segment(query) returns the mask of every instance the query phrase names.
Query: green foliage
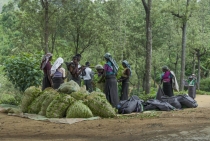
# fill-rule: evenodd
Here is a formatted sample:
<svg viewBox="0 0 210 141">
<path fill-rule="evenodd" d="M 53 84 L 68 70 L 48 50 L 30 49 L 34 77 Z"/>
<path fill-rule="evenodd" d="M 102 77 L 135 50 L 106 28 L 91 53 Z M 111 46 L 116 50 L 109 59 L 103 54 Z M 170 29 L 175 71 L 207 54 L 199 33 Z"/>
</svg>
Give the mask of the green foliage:
<svg viewBox="0 0 210 141">
<path fill-rule="evenodd" d="M 210 95 L 210 92 L 200 90 L 196 90 L 196 94 L 201 95 Z"/>
<path fill-rule="evenodd" d="M 12 56 L 7 58 L 4 63 L 4 71 L 6 76 L 10 82 L 12 82 L 13 85 L 21 91 L 23 91 L 27 89 L 28 87 L 33 86 L 41 86 L 42 72 L 40 69 L 40 61 L 41 55 L 39 54 L 32 54 L 26 53 L 22 53 L 16 56 Z"/>
<path fill-rule="evenodd" d="M 6 94 L 1 94 L 0 97 L 0 104 L 7 104 L 14 105 L 18 105 L 17 101 L 16 100 L 14 95 Z"/>
<path fill-rule="evenodd" d="M 210 78 L 205 78 L 207 79 L 202 79 L 200 82 L 200 90 L 205 91 L 210 91 Z"/>
<path fill-rule="evenodd" d="M 139 97 L 139 98 L 145 101 L 149 100 L 150 99 L 155 99 L 156 98 L 157 88 L 151 87 L 150 94 L 145 94 L 145 92 L 144 91 L 138 92 L 138 90 L 137 89 L 133 89 L 131 92 L 131 96 L 134 95 L 140 96 Z"/>
</svg>

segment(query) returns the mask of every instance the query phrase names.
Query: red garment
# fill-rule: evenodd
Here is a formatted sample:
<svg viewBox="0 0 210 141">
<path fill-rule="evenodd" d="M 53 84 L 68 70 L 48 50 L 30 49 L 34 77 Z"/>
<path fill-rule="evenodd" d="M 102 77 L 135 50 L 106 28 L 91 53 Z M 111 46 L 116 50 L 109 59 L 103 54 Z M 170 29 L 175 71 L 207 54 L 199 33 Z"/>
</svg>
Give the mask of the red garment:
<svg viewBox="0 0 210 141">
<path fill-rule="evenodd" d="M 171 78 L 171 77 L 170 73 L 171 75 L 170 71 L 166 71 L 162 76 L 163 83 L 164 82 L 170 82 Z"/>
<path fill-rule="evenodd" d="M 47 70 L 50 71 L 52 66 L 50 62 L 48 61 L 45 66 L 43 70 L 44 74 L 47 75 Z"/>
</svg>

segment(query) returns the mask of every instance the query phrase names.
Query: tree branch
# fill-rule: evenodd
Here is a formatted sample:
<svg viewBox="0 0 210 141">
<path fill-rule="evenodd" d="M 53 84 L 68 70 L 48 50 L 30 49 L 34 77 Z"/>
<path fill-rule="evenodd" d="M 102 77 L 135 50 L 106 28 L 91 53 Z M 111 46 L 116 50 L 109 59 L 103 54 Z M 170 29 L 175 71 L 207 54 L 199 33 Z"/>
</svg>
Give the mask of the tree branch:
<svg viewBox="0 0 210 141">
<path fill-rule="evenodd" d="M 148 7 L 146 2 L 144 1 L 146 0 L 142 0 L 142 1 L 145 11 L 148 11 Z"/>
</svg>

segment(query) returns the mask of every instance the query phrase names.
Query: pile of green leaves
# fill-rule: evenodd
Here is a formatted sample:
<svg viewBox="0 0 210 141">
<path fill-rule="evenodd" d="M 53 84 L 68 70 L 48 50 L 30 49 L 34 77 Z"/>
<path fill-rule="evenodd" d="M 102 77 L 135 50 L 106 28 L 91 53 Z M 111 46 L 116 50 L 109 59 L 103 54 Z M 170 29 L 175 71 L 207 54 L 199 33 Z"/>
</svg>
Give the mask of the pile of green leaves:
<svg viewBox="0 0 210 141">
<path fill-rule="evenodd" d="M 12 56 L 7 58 L 4 63 L 4 70 L 5 74 L 9 81 L 11 81 L 13 85 L 21 91 L 25 91 L 28 87 L 33 86 L 41 86 L 42 72 L 40 69 L 40 64 L 41 54 L 35 54 L 25 53 L 21 53 L 16 56 Z"/>
</svg>

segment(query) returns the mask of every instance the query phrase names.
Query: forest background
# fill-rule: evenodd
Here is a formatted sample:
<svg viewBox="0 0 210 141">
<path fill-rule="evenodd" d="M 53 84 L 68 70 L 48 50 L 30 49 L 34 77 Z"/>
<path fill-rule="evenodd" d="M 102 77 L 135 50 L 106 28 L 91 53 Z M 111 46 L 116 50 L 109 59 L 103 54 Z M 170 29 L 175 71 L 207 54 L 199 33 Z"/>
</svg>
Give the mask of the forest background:
<svg viewBox="0 0 210 141">
<path fill-rule="evenodd" d="M 196 74 L 198 81 L 198 89 L 205 91 L 210 91 L 209 67 L 210 41 L 210 0 L 118 0 L 95 0 L 93 1 L 87 0 L 11 0 L 0 0 L 1 15 L 0 16 L 0 45 L 1 75 L 6 74 L 6 78 L 11 81 L 12 85 L 20 90 L 24 90 L 31 85 L 41 85 L 42 73 L 39 69 L 40 62 L 43 55 L 47 52 L 53 53 L 53 62 L 58 57 L 64 58 L 65 62 L 69 62 L 75 54 L 82 54 L 81 64 L 85 64 L 86 61 L 90 61 L 92 67 L 105 61 L 103 57 L 106 52 L 110 52 L 120 66 L 123 60 L 127 60 L 130 64 L 132 69 L 132 75 L 130 83 L 133 89 L 136 93 L 144 93 L 149 94 L 152 88 L 157 88 L 160 83 L 161 68 L 166 65 L 175 72 L 178 81 L 180 86 L 180 90 L 184 90 L 184 80 L 188 78 L 192 73 Z"/>
</svg>

